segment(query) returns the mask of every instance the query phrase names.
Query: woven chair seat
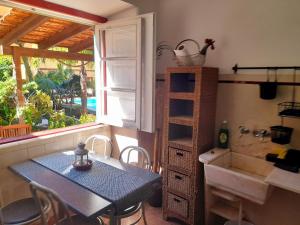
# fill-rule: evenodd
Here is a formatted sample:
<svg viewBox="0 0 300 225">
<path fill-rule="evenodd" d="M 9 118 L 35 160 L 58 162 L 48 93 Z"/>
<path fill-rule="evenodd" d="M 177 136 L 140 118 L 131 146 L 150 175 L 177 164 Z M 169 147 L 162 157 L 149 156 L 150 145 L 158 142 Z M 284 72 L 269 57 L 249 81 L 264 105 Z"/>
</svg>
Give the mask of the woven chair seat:
<svg viewBox="0 0 300 225">
<path fill-rule="evenodd" d="M 141 204 L 141 202 L 124 210 L 118 213 L 118 216 L 123 216 L 130 215 L 138 211 L 141 207 L 142 202 Z"/>
<path fill-rule="evenodd" d="M 38 208 L 33 198 L 25 198 L 27 199 L 22 199 L 11 203 L 1 209 L 3 216 L 4 224 L 12 224 L 10 225 L 16 224 L 20 224 L 39 219 L 40 215 L 39 209 Z"/>
</svg>

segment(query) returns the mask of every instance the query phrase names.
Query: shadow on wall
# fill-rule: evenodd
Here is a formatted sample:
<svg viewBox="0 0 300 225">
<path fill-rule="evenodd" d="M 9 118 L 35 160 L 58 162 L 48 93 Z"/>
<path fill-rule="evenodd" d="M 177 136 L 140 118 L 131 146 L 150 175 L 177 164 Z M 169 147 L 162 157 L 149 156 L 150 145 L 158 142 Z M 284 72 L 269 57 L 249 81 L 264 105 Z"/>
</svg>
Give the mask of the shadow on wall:
<svg viewBox="0 0 300 225">
<path fill-rule="evenodd" d="M 112 137 L 113 151 L 112 156 L 116 158 L 118 158 L 121 150 L 130 145 L 138 146 L 139 143 L 137 137 L 137 131 L 128 129 L 116 127 L 112 127 Z"/>
</svg>

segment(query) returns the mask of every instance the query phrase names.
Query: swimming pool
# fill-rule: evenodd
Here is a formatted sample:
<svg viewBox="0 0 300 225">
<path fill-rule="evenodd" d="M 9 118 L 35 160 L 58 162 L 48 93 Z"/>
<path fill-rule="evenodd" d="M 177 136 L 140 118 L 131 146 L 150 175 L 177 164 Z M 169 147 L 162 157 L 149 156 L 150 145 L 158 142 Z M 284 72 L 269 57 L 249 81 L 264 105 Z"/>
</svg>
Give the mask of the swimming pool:
<svg viewBox="0 0 300 225">
<path fill-rule="evenodd" d="M 88 97 L 87 102 L 87 107 L 89 110 L 96 111 L 96 97 Z M 77 104 L 81 105 L 81 98 L 75 98 L 74 101 L 75 104 Z"/>
</svg>

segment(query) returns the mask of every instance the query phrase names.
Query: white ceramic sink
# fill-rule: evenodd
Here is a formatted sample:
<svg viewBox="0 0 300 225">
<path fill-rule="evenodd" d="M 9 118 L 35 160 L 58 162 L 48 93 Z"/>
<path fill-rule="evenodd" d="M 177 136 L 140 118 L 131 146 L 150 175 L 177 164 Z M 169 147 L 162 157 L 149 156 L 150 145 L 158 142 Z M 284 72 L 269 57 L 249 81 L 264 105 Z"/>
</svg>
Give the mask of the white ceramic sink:
<svg viewBox="0 0 300 225">
<path fill-rule="evenodd" d="M 265 179 L 273 169 L 272 164 L 264 160 L 257 158 L 248 156 L 241 154 L 228 151 L 215 159 L 211 161 L 204 164 L 206 182 L 207 184 L 226 191 L 259 204 L 264 204 L 270 192 L 269 184 L 264 181 Z M 210 154 L 209 152 L 204 154 Z"/>
</svg>

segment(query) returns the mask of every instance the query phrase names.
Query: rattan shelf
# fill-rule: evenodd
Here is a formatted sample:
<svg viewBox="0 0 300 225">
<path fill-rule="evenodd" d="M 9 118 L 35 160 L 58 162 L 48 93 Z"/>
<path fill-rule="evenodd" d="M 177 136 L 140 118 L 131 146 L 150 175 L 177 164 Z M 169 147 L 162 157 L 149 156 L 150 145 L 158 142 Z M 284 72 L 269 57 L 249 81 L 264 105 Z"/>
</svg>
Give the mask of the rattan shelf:
<svg viewBox="0 0 300 225">
<path fill-rule="evenodd" d="M 165 219 L 174 217 L 188 224 L 194 225 L 199 224 L 203 224 L 204 218 L 204 190 L 202 174 L 203 174 L 203 169 L 198 160 L 198 155 L 213 147 L 214 141 L 214 131 L 215 111 L 218 77 L 218 69 L 214 68 L 190 67 L 180 67 L 176 68 L 168 68 L 165 78 L 165 85 L 164 126 L 163 142 L 165 142 L 163 164 L 164 168 L 163 181 L 163 214 Z"/>
<path fill-rule="evenodd" d="M 173 117 L 169 117 L 169 122 L 172 123 L 176 124 L 189 126 L 193 126 L 194 122 L 193 117 L 191 116 L 171 116 Z"/>
<path fill-rule="evenodd" d="M 193 147 L 193 142 L 192 138 L 191 138 L 185 137 L 187 138 L 181 138 L 169 140 L 169 146 L 172 147 L 182 149 L 187 151 L 191 151 Z"/>
<path fill-rule="evenodd" d="M 194 100 L 195 96 L 194 93 L 177 92 L 176 92 L 170 92 L 169 96 L 171 99 L 175 99 L 190 100 Z"/>
</svg>

